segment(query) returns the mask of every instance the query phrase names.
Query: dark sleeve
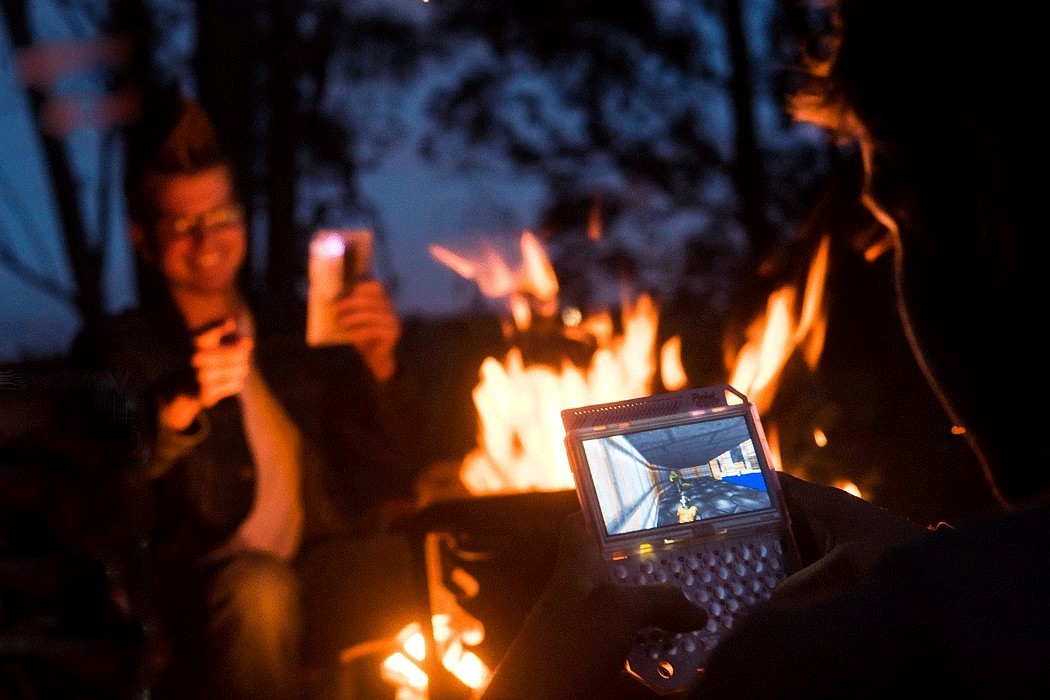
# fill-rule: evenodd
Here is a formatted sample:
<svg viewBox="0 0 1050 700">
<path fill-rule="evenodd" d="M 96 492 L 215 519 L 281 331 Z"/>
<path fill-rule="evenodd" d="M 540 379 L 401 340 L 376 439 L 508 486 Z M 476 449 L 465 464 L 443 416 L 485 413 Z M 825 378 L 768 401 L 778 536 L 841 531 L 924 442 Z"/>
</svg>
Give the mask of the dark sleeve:
<svg viewBox="0 0 1050 700">
<path fill-rule="evenodd" d="M 926 533 L 890 551 L 867 576 L 851 586 L 803 600 L 778 601 L 775 595 L 771 604 L 754 610 L 717 648 L 693 698 L 764 698 L 837 697 L 846 692 L 864 697 L 928 696 L 957 697 L 973 694 L 1010 695 L 1009 690 L 1035 686 L 1050 661 L 1050 579 L 1037 573 L 1050 565 L 1050 551 L 1041 542 L 1050 528 L 1050 508 L 1039 513 L 1017 514 L 951 531 Z"/>
<path fill-rule="evenodd" d="M 228 397 L 198 416 L 191 428 L 180 433 L 161 429 L 157 417 L 158 402 L 177 391 L 196 392 L 196 379 L 190 364 L 192 343 L 181 317 L 170 307 L 136 310 L 108 320 L 103 327 L 86 331 L 78 341 L 79 360 L 100 369 L 116 384 L 140 396 L 143 454 L 142 473 L 148 484 L 150 547 L 152 559 L 160 571 L 176 570 L 227 537 L 250 506 L 251 452 L 244 439 L 237 399 Z"/>
<path fill-rule="evenodd" d="M 308 348 L 297 338 L 280 341 L 268 338 L 263 349 L 257 341 L 257 357 L 267 365 L 264 372 L 306 438 L 323 459 L 325 487 L 334 505 L 347 517 L 356 522 L 366 522 L 392 502 L 403 502 L 415 499 L 415 479 L 422 469 L 421 423 L 423 416 L 418 399 L 419 385 L 414 375 L 400 362 L 398 374 L 385 383 L 377 383 L 353 348 L 338 346 Z"/>
<path fill-rule="evenodd" d="M 368 510 L 387 501 L 415 498 L 415 480 L 423 468 L 422 434 L 425 417 L 419 395 L 420 385 L 417 378 L 403 362 L 399 362 L 398 372 L 386 382 L 378 383 L 360 362 L 355 378 L 364 406 L 369 406 L 367 414 L 356 410 L 356 419 L 361 431 L 351 437 L 344 432 L 352 427 L 349 422 L 334 428 L 346 438 L 355 440 L 366 449 L 359 453 L 360 460 L 356 466 L 343 463 L 342 468 L 352 470 L 353 476 L 349 482 L 357 492 L 350 497 L 358 500 L 362 508 Z"/>
<path fill-rule="evenodd" d="M 82 330 L 72 342 L 70 355 L 73 366 L 106 377 L 128 400 L 136 403 L 149 453 L 149 473 L 154 477 L 165 474 L 177 460 L 200 442 L 207 433 L 207 426 L 195 422 L 194 429 L 180 435 L 158 429 L 156 413 L 158 402 L 172 397 L 179 392 L 190 393 L 197 391 L 196 380 L 189 362 L 191 349 L 180 322 L 161 313 L 137 310 L 106 319 Z"/>
<path fill-rule="evenodd" d="M 418 378 L 403 361 L 399 361 L 398 372 L 386 382 L 380 383 L 370 380 L 374 388 L 378 420 L 382 434 L 389 437 L 407 473 L 416 473 L 423 458 L 420 439 L 422 426 L 425 419 L 423 405 L 420 399 L 421 385 Z"/>
<path fill-rule="evenodd" d="M 74 366 L 112 373 L 118 379 L 136 383 L 134 388 L 154 399 L 158 396 L 173 396 L 179 392 L 192 394 L 198 391 L 195 375 L 190 365 L 193 345 L 181 317 L 172 304 L 162 304 L 154 308 L 129 310 L 84 328 L 71 344 L 71 356 Z"/>
</svg>

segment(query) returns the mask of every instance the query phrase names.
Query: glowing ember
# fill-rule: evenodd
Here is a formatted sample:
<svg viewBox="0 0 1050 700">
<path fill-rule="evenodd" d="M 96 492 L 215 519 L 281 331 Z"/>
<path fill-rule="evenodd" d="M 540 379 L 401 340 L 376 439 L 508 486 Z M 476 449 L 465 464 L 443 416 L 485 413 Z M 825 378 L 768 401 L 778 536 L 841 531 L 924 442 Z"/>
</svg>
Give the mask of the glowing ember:
<svg viewBox="0 0 1050 700">
<path fill-rule="evenodd" d="M 857 485 L 851 481 L 845 480 L 836 481 L 836 482 L 832 485 L 857 497 L 862 497 L 862 493 Z"/>
<path fill-rule="evenodd" d="M 600 199 L 596 198 L 593 203 L 588 217 L 587 238 L 594 242 L 601 240 L 602 236 L 602 230 L 600 212 Z"/>
</svg>

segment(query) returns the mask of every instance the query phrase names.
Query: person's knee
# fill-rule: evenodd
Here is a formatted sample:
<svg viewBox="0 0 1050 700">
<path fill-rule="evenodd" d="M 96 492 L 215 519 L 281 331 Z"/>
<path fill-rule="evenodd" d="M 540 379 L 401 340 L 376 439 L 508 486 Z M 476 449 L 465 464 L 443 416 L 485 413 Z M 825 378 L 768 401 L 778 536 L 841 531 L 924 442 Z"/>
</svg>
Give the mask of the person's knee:
<svg viewBox="0 0 1050 700">
<path fill-rule="evenodd" d="M 248 621 L 254 626 L 268 622 L 275 622 L 290 617 L 298 618 L 299 594 L 299 583 L 295 572 L 284 562 L 274 557 L 262 554 L 249 553 L 232 559 L 220 574 L 214 593 L 219 607 L 225 610 L 226 615 Z"/>
</svg>

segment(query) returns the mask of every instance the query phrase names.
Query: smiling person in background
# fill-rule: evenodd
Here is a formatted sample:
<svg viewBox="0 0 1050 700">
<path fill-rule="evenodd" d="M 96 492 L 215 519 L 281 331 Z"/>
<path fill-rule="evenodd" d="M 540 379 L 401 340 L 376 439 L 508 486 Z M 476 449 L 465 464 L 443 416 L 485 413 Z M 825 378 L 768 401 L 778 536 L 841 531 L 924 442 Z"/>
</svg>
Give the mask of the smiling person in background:
<svg viewBox="0 0 1050 700">
<path fill-rule="evenodd" d="M 1050 318 L 1044 268 L 1045 196 L 1039 174 L 1048 162 L 1043 111 L 1036 101 L 1036 66 L 1041 66 L 1045 28 L 1029 6 L 996 7 L 935 0 L 840 0 L 826 4 L 833 18 L 806 84 L 791 103 L 796 115 L 858 144 L 865 173 L 862 201 L 885 228 L 894 250 L 898 308 L 913 354 L 952 424 L 963 429 L 1002 511 L 945 527 L 910 523 L 839 490 L 779 474 L 797 538 L 808 565 L 776 587 L 770 601 L 740 619 L 715 650 L 689 698 L 963 697 L 1037 694 L 1050 664 L 1050 462 L 1050 390 L 1045 369 Z M 569 516 L 554 576 L 487 687 L 484 698 L 607 698 L 624 676 L 623 661 L 642 626 L 657 625 L 671 631 L 699 629 L 707 617 L 670 586 L 614 586 L 579 516 Z"/>
<path fill-rule="evenodd" d="M 238 284 L 248 248 L 243 208 L 235 190 L 233 174 L 205 113 L 192 99 L 159 99 L 131 143 L 127 193 L 134 246 L 157 292 L 140 307 L 81 333 L 72 356 L 83 364 L 124 373 L 152 406 L 150 472 L 153 496 L 151 532 L 154 589 L 172 654 L 157 683 L 157 698 L 289 699 L 303 697 L 347 698 L 393 691 L 365 677 L 349 681 L 340 673 L 339 652 L 356 644 L 391 637 L 405 624 L 418 619 L 408 543 L 396 520 L 412 508 L 414 478 L 421 467 L 413 431 L 419 429 L 415 384 L 398 359 L 401 323 L 380 281 L 363 279 L 337 302 L 338 321 L 347 344 L 308 348 L 305 339 L 305 305 L 298 299 L 256 298 Z"/>
</svg>

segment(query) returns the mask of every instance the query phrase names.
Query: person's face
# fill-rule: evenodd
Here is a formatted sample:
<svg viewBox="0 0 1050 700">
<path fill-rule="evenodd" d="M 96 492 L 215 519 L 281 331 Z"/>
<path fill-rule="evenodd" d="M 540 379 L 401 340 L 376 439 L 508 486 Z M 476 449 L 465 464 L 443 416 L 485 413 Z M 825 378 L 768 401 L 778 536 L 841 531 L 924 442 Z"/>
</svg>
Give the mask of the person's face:
<svg viewBox="0 0 1050 700">
<path fill-rule="evenodd" d="M 236 201 L 228 169 L 220 166 L 197 174 L 176 176 L 168 179 L 159 187 L 156 205 L 158 214 L 154 228 L 157 263 L 172 293 L 186 293 L 203 295 L 232 293 L 236 288 L 238 273 L 247 252 L 246 234 L 240 202 Z"/>
<path fill-rule="evenodd" d="M 962 427 L 978 453 L 982 468 L 1001 502 L 1017 504 L 1050 492 L 1050 473 L 1044 459 L 1031 456 L 1046 454 L 1046 379 L 1038 369 L 1045 365 L 1046 317 L 1037 256 L 1032 249 L 1031 211 L 1013 207 L 1000 172 L 967 167 L 968 159 L 979 162 L 972 150 L 980 135 L 967 138 L 943 128 L 936 139 L 901 144 L 880 151 L 862 142 L 865 171 L 864 204 L 893 235 L 898 303 L 907 337 L 918 364 L 957 429 Z"/>
</svg>

